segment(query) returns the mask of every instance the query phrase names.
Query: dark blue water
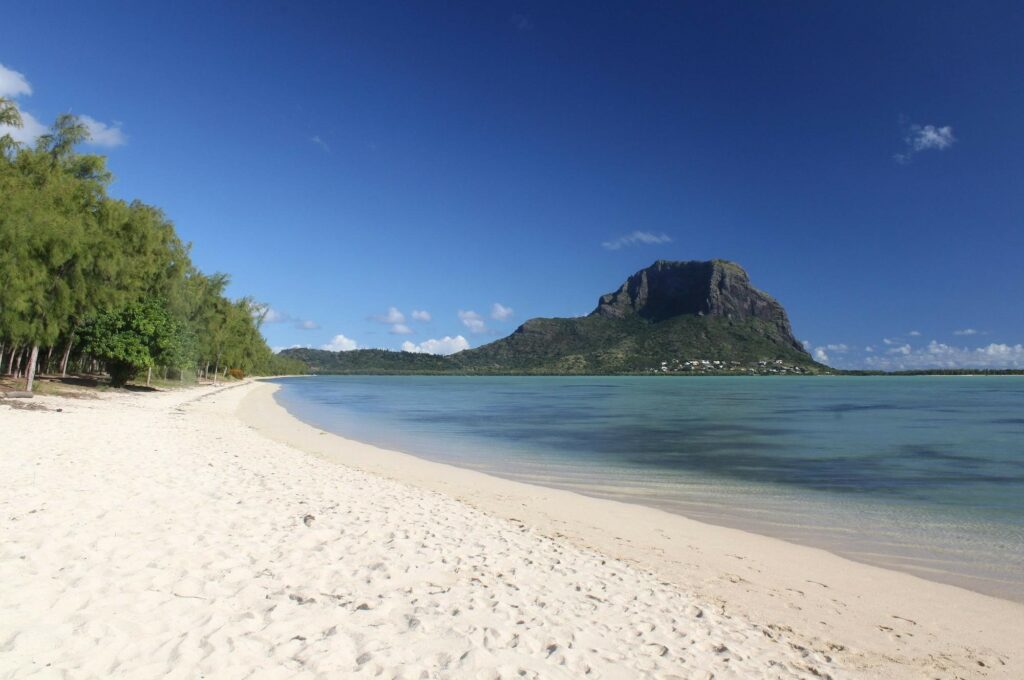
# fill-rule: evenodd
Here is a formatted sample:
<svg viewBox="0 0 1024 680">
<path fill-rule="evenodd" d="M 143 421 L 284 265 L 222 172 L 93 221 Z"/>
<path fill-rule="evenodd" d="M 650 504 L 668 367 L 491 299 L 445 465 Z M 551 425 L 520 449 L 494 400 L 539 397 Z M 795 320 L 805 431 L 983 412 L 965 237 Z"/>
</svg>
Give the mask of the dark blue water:
<svg viewBox="0 0 1024 680">
<path fill-rule="evenodd" d="M 1012 377 L 763 378 L 339 377 L 281 379 L 278 400 L 296 416 L 319 427 L 353 439 L 515 479 L 655 506 L 706 521 L 734 526 L 826 548 L 845 556 L 1024 601 L 1024 379 Z"/>
</svg>

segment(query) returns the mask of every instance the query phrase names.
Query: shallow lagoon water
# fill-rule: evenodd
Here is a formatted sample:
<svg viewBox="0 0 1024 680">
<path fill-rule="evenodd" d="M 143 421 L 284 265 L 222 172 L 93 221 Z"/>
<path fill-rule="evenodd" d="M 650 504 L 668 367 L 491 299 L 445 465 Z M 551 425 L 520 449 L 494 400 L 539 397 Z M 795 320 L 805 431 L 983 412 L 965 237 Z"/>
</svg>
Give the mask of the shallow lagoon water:
<svg viewBox="0 0 1024 680">
<path fill-rule="evenodd" d="M 1024 379 L 1015 377 L 441 377 L 322 376 L 279 380 L 278 401 L 298 418 L 341 436 L 508 478 L 653 506 L 708 522 L 740 528 L 824 548 L 845 556 L 1024 602 Z"/>
</svg>

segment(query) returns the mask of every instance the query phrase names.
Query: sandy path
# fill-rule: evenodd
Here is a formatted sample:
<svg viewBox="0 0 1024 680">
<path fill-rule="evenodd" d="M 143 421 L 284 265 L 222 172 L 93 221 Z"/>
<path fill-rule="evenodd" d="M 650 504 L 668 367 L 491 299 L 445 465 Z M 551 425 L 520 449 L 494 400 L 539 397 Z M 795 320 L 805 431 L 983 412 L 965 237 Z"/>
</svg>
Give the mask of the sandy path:
<svg viewBox="0 0 1024 680">
<path fill-rule="evenodd" d="M 116 395 L 98 400 L 40 400 L 64 412 L 0 410 L 3 543 L 0 547 L 0 677 L 317 678 L 321 677 L 468 678 L 806 677 L 847 675 L 824 655 L 789 644 L 784 634 L 719 614 L 679 590 L 619 561 L 546 538 L 522 524 L 489 516 L 449 497 L 324 461 L 263 437 L 232 416 L 245 385 L 196 399 L 197 391 L 142 395 Z"/>
</svg>

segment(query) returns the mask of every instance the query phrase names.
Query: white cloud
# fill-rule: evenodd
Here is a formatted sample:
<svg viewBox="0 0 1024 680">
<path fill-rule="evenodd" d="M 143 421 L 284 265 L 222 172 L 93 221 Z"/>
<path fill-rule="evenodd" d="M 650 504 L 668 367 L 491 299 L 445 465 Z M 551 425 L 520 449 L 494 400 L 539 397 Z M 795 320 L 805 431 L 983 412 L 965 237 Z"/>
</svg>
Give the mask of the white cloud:
<svg viewBox="0 0 1024 680">
<path fill-rule="evenodd" d="M 827 344 L 823 346 L 816 347 L 813 352 L 813 355 L 815 359 L 821 362 L 827 362 L 831 359 L 829 353 L 843 354 L 848 352 L 849 348 L 846 344 L 840 343 L 836 343 L 832 344 Z M 808 347 L 806 343 L 804 347 Z"/>
<path fill-rule="evenodd" d="M 503 320 L 507 319 L 513 315 L 514 310 L 501 304 L 496 302 L 492 306 L 490 315 L 492 319 L 499 320 Z"/>
<path fill-rule="evenodd" d="M 904 344 L 904 345 L 893 347 L 887 350 L 887 354 L 895 354 L 908 355 L 912 352 L 912 347 L 908 344 Z"/>
<path fill-rule="evenodd" d="M 96 120 L 88 115 L 82 115 L 78 118 L 85 125 L 89 132 L 90 138 L 88 143 L 97 146 L 110 148 L 120 146 L 126 143 L 127 139 L 123 133 L 120 122 L 116 122 L 111 126 Z"/>
<path fill-rule="evenodd" d="M 953 335 L 960 336 L 971 336 L 976 335 L 979 333 L 976 329 L 970 328 L 965 328 L 967 329 L 962 329 L 954 331 Z"/>
<path fill-rule="evenodd" d="M 651 232 L 639 231 L 639 230 L 612 240 L 603 242 L 602 245 L 605 249 L 614 251 L 627 247 L 639 244 L 647 245 L 668 243 L 672 241 L 670 237 L 663 233 L 658 234 Z"/>
<path fill-rule="evenodd" d="M 401 349 L 406 352 L 446 355 L 452 354 L 469 348 L 470 346 L 467 340 L 461 335 L 453 337 L 449 336 L 439 339 L 430 339 L 418 344 L 407 341 L 402 344 Z"/>
<path fill-rule="evenodd" d="M 945 344 L 933 340 L 926 347 L 894 356 L 875 356 L 866 358 L 867 367 L 884 370 L 906 370 L 938 368 L 1017 369 L 1024 368 L 1024 344 L 1013 345 L 993 343 L 986 346 L 974 348 L 958 347 Z"/>
<path fill-rule="evenodd" d="M 9 98 L 13 98 L 22 95 L 32 95 L 32 90 L 31 86 L 23 74 L 0 64 L 0 97 Z"/>
<path fill-rule="evenodd" d="M 871 353 L 875 352 L 875 348 L 869 345 L 864 348 L 865 353 Z"/>
<path fill-rule="evenodd" d="M 800 341 L 805 350 L 810 350 L 811 348 L 812 343 L 808 340 L 802 340 Z"/>
<path fill-rule="evenodd" d="M 271 307 L 263 307 L 256 310 L 257 314 L 262 313 L 265 308 L 266 311 L 263 318 L 263 323 L 280 323 L 288 320 L 288 316 Z"/>
<path fill-rule="evenodd" d="M 391 306 L 388 310 L 386 314 L 372 316 L 371 319 L 380 323 L 392 325 L 405 323 L 405 315 L 395 307 Z"/>
<path fill-rule="evenodd" d="M 402 323 L 395 323 L 391 328 L 388 333 L 399 335 L 406 335 L 414 333 L 408 326 Z"/>
<path fill-rule="evenodd" d="M 422 310 L 412 310 L 411 315 L 412 319 L 418 321 L 427 322 L 431 321 L 431 315 L 428 311 Z"/>
<path fill-rule="evenodd" d="M 330 342 L 321 346 L 321 349 L 332 351 L 350 351 L 358 348 L 358 343 L 354 340 L 349 338 L 342 334 L 339 334 L 334 336 Z"/>
<path fill-rule="evenodd" d="M 895 154 L 894 159 L 900 163 L 907 163 L 917 154 L 924 151 L 933 150 L 939 151 L 947 149 L 957 141 L 954 136 L 952 126 L 918 125 L 911 125 L 904 140 L 907 149 L 903 152 Z"/>
<path fill-rule="evenodd" d="M 315 330 L 320 328 L 319 324 L 312 320 L 304 320 L 293 316 L 286 312 L 281 311 L 271 307 L 267 306 L 258 308 L 253 313 L 257 315 L 266 311 L 263 317 L 263 322 L 268 324 L 285 323 L 292 323 L 295 328 L 301 330 Z"/>
<path fill-rule="evenodd" d="M 125 144 L 127 140 L 119 122 L 109 125 L 85 114 L 77 116 L 90 134 L 89 144 L 101 147 L 115 147 Z M 33 144 L 39 136 L 48 132 L 48 127 L 40 122 L 36 117 L 18 107 L 24 124 L 20 129 L 9 126 L 0 126 L 0 136 L 8 134 L 16 141 L 25 144 Z M 0 64 L 0 97 L 13 98 L 22 95 L 29 96 L 34 91 L 24 75 Z"/>
<path fill-rule="evenodd" d="M 916 330 L 909 331 L 909 335 L 913 337 L 917 337 L 922 336 L 920 332 Z"/>
<path fill-rule="evenodd" d="M 474 333 L 481 333 L 487 330 L 486 325 L 481 315 L 474 311 L 468 311 L 458 310 L 458 317 L 469 330 Z"/>
<path fill-rule="evenodd" d="M 22 122 L 22 127 L 18 128 L 7 125 L 0 125 L 0 136 L 9 135 L 15 141 L 24 144 L 33 144 L 38 137 L 48 132 L 47 126 L 42 123 L 30 114 L 24 111 L 20 111 Z"/>
<path fill-rule="evenodd" d="M 882 342 L 886 345 L 892 345 L 898 342 L 894 339 L 888 338 L 883 338 Z"/>
<path fill-rule="evenodd" d="M 907 140 L 914 151 L 919 151 L 935 149 L 940 150 L 946 149 L 956 141 L 951 126 L 937 127 L 933 125 L 918 126 L 916 125 L 911 127 L 911 133 Z"/>
</svg>

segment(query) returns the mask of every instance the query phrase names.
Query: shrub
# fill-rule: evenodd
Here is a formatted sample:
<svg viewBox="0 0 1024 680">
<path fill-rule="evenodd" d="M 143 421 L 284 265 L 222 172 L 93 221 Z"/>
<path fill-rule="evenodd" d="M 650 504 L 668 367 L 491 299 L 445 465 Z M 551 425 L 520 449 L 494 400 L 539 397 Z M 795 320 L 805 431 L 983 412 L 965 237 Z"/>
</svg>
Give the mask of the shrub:
<svg viewBox="0 0 1024 680">
<path fill-rule="evenodd" d="M 245 377 L 245 373 L 242 369 L 238 368 L 229 368 L 228 374 L 233 378 L 241 380 Z"/>
</svg>

